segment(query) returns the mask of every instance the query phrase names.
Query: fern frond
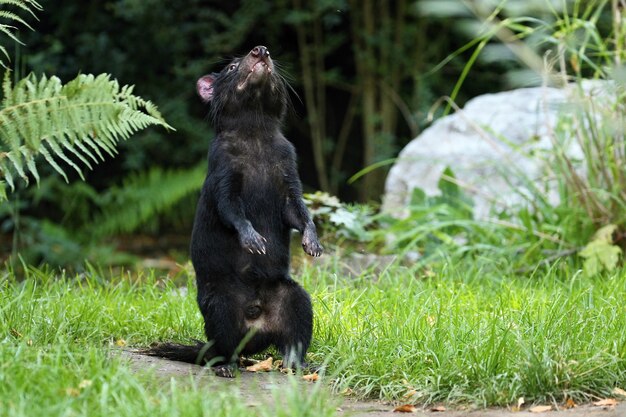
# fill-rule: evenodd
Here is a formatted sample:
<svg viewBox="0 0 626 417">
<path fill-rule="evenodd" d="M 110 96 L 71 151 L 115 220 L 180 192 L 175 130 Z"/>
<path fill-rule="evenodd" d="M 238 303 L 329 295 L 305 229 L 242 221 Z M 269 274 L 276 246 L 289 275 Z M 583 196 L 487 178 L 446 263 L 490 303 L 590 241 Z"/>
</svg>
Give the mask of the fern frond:
<svg viewBox="0 0 626 417">
<path fill-rule="evenodd" d="M 203 163 L 195 167 L 184 170 L 165 170 L 158 168 L 154 168 L 147 172 L 130 176 L 120 187 L 113 187 L 100 196 L 101 212 L 90 224 L 88 232 L 90 236 L 101 237 L 121 232 L 126 233 L 133 232 L 141 225 L 155 216 L 167 211 L 189 194 L 198 191 L 202 186 L 206 172 L 206 164 Z"/>
<path fill-rule="evenodd" d="M 42 7 L 37 1 L 31 0 L 0 0 L 0 7 L 4 8 L 7 5 L 11 5 L 21 9 L 30 13 L 33 17 L 37 18 L 36 17 L 34 10 L 40 11 L 44 9 Z"/>
<path fill-rule="evenodd" d="M 158 125 L 172 130 L 152 103 L 131 94 L 132 88 L 125 86 L 120 87 L 116 80 L 112 80 L 108 74 L 94 75 L 81 75 L 64 85 L 57 77 L 36 77 L 33 73 L 12 86 L 8 70 L 2 85 L 3 96 L 0 108 L 0 177 L 13 189 L 13 170 L 27 182 L 29 173 L 38 179 L 35 158 L 40 155 L 67 180 L 66 174 L 56 160 L 62 160 L 82 176 L 80 164 L 88 168 L 104 159 L 104 153 L 114 155 L 120 139 L 127 139 L 136 132 L 152 125 Z"/>
<path fill-rule="evenodd" d="M 0 0 L 0 18 L 10 22 L 27 28 L 33 31 L 33 28 L 21 17 L 15 12 L 7 9 L 7 7 L 13 7 L 29 13 L 33 17 L 36 19 L 35 11 L 43 10 L 41 6 L 37 1 L 31 0 Z M 0 23 L 0 35 L 4 35 L 6 36 L 15 42 L 22 44 L 16 34 L 18 27 L 8 23 Z M 10 58 L 6 49 L 4 46 L 0 46 L 0 66 L 7 68 L 4 57 L 8 61 Z"/>
<path fill-rule="evenodd" d="M 0 10 L 0 18 L 4 18 L 8 20 L 12 20 L 17 22 L 21 24 L 31 30 L 33 30 L 33 28 L 24 20 L 18 15 L 15 13 L 8 11 L 4 10 Z"/>
</svg>

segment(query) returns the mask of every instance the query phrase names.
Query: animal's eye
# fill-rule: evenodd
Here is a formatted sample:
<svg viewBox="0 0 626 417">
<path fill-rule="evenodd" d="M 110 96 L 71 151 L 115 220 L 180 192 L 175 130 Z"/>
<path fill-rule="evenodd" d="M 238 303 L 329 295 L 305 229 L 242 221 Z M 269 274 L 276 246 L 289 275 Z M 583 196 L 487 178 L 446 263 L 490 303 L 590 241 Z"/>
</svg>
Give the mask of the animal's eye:
<svg viewBox="0 0 626 417">
<path fill-rule="evenodd" d="M 234 70 L 238 67 L 237 66 L 236 64 L 231 64 L 230 66 L 229 64 L 228 70 L 229 72 Z"/>
</svg>

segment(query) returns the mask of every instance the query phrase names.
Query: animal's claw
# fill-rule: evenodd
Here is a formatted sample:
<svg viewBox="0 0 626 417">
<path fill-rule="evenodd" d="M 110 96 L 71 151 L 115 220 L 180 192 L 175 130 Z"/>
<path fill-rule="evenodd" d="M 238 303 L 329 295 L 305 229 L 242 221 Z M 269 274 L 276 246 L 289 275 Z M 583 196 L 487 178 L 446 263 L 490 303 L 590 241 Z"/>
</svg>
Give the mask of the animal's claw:
<svg viewBox="0 0 626 417">
<path fill-rule="evenodd" d="M 245 249 L 247 249 L 250 253 L 254 254 L 255 252 L 260 255 L 266 253 L 266 248 L 264 242 L 267 242 L 267 240 L 253 229 L 250 229 L 245 235 L 241 237 L 241 246 Z"/>
<path fill-rule="evenodd" d="M 309 255 L 315 257 L 320 257 L 323 252 L 323 248 L 319 242 L 316 236 L 312 239 L 307 235 L 305 234 L 302 241 L 302 246 L 304 251 Z"/>
<path fill-rule="evenodd" d="M 213 368 L 214 373 L 218 376 L 228 378 L 233 378 L 235 377 L 235 373 L 236 371 L 232 365 L 220 365 Z"/>
</svg>

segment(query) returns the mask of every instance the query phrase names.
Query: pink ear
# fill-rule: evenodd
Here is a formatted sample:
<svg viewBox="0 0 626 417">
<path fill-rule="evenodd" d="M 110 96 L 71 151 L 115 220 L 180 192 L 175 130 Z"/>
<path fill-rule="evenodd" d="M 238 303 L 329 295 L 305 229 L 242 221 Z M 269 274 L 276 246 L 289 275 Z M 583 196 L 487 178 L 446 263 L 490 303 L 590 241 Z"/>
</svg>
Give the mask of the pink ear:
<svg viewBox="0 0 626 417">
<path fill-rule="evenodd" d="M 206 75 L 202 77 L 198 80 L 196 85 L 197 91 L 203 102 L 207 103 L 212 100 L 213 96 L 213 83 L 215 78 L 211 73 L 210 75 Z"/>
</svg>

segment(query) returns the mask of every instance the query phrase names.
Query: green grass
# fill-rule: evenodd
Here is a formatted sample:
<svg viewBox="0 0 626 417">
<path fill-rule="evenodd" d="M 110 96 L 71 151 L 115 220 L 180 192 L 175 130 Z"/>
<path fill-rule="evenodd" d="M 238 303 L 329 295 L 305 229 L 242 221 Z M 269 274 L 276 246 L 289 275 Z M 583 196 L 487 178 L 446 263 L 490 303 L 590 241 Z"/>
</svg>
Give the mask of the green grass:
<svg viewBox="0 0 626 417">
<path fill-rule="evenodd" d="M 500 276 L 465 262 L 457 266 L 447 264 L 429 278 L 421 277 L 419 272 L 395 267 L 378 276 L 365 276 L 349 282 L 337 280 L 324 289 L 316 290 L 317 330 L 313 356 L 334 355 L 344 366 L 334 384 L 340 389 L 350 387 L 357 395 L 384 398 L 399 398 L 409 393 L 413 401 L 428 403 L 439 401 L 476 404 L 481 406 L 514 404 L 520 396 L 528 402 L 559 401 L 569 397 L 579 401 L 610 395 L 615 386 L 626 386 L 626 271 L 587 280 L 579 273 L 558 268 L 530 277 Z"/>
<path fill-rule="evenodd" d="M 590 280 L 564 264 L 531 276 L 501 276 L 492 268 L 478 266 L 482 261 L 445 262 L 428 273 L 394 265 L 381 274 L 366 274 L 357 278 L 345 278 L 333 268 L 304 267 L 298 278 L 312 294 L 316 317 L 314 341 L 309 354 L 310 361 L 329 364 L 325 381 L 339 392 L 348 389 L 358 397 L 397 399 L 408 393 L 413 395 L 407 401 L 423 404 L 442 401 L 454 404 L 467 403 L 483 406 L 513 404 L 523 395 L 527 402 L 562 401 L 566 397 L 581 401 L 610 395 L 614 387 L 626 387 L 626 269 Z M 208 392 L 198 382 L 186 377 L 164 383 L 149 370 L 132 373 L 128 363 L 112 353 L 121 338 L 130 346 L 144 346 L 157 340 L 185 340 L 202 337 L 202 321 L 195 304 L 195 291 L 182 295 L 170 281 L 158 279 L 151 273 L 139 278 L 121 274 L 108 280 L 93 270 L 79 277 L 66 278 L 46 271 L 33 270 L 21 282 L 5 271 L 0 283 L 0 409 L 7 415 L 88 415 L 92 416 L 129 415 L 230 415 L 335 415 L 335 410 L 323 388 L 306 394 L 295 383 L 276 395 L 286 399 L 286 405 L 264 405 L 251 409 L 238 399 L 238 391 Z"/>
<path fill-rule="evenodd" d="M 183 295 L 171 282 L 159 280 L 152 273 L 139 279 L 122 274 L 106 281 L 95 270 L 81 277 L 68 278 L 56 276 L 50 272 L 31 270 L 25 280 L 19 282 L 6 270 L 0 281 L 0 411 L 2 416 L 156 416 L 333 416 L 336 405 L 323 385 L 307 390 L 296 384 L 297 376 L 291 383 L 278 385 L 273 389 L 269 399 L 259 399 L 257 407 L 249 407 L 242 400 L 237 387 L 208 391 L 206 385 L 191 376 L 169 380 L 156 377 L 154 370 L 132 371 L 129 362 L 115 353 L 121 340 L 129 345 L 144 346 L 156 340 L 185 340 L 202 337 L 201 318 L 195 305 L 194 294 Z"/>
</svg>

